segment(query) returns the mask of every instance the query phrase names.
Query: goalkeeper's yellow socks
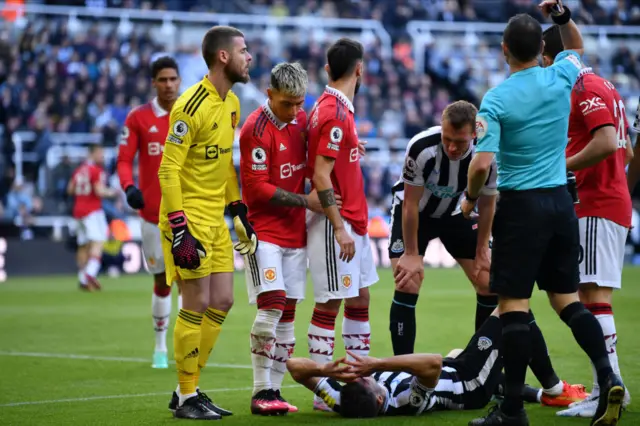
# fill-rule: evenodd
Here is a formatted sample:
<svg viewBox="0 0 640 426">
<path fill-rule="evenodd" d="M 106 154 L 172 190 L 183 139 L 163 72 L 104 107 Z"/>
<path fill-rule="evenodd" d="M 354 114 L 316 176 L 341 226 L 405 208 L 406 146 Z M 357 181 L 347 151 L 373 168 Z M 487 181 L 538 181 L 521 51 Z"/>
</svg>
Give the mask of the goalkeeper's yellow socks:
<svg viewBox="0 0 640 426">
<path fill-rule="evenodd" d="M 201 326 L 200 352 L 198 360 L 198 369 L 195 375 L 195 385 L 198 386 L 200 370 L 205 367 L 211 352 L 217 341 L 221 331 L 222 325 L 228 313 L 212 308 L 208 308 L 205 313 Z"/>
<path fill-rule="evenodd" d="M 200 346 L 201 336 L 201 326 L 204 314 L 184 309 L 180 309 L 174 330 L 174 354 L 178 375 L 180 394 L 180 404 L 190 397 L 196 395 L 196 376 L 198 372 L 198 364 L 199 356 L 203 351 Z"/>
</svg>

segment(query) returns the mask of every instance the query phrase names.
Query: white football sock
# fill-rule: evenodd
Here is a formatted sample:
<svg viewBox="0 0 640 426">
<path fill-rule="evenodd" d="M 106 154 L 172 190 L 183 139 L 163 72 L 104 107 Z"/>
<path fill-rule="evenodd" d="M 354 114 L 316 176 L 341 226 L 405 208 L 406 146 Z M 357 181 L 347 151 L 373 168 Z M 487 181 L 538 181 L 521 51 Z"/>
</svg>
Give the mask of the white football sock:
<svg viewBox="0 0 640 426">
<path fill-rule="evenodd" d="M 557 396 L 561 394 L 562 394 L 564 385 L 562 381 L 559 381 L 557 384 L 552 387 L 548 389 L 544 389 L 543 392 L 548 395 L 551 396 Z"/>
<path fill-rule="evenodd" d="M 262 390 L 271 389 L 271 375 L 270 375 L 276 344 L 276 328 L 283 311 L 276 309 L 259 309 L 252 327 L 250 337 L 251 357 L 253 369 L 253 395 Z"/>
<path fill-rule="evenodd" d="M 308 329 L 308 346 L 310 358 L 314 361 L 320 364 L 324 364 L 332 360 L 334 351 L 335 333 L 335 316 L 333 316 L 333 325 L 328 322 L 324 325 L 327 327 L 332 326 L 332 328 L 324 328 L 314 324 L 314 319 L 312 316 L 312 321 Z M 317 311 L 314 311 L 314 318 Z"/>
<path fill-rule="evenodd" d="M 91 257 L 88 261 L 84 271 L 88 276 L 92 278 L 96 278 L 99 272 L 101 267 L 101 260 L 95 257 Z"/>
<path fill-rule="evenodd" d="M 171 310 L 171 294 L 165 297 L 161 297 L 153 293 L 152 296 L 152 315 L 154 323 L 155 337 L 155 351 L 167 352 L 166 342 L 166 338 Z"/>
<path fill-rule="evenodd" d="M 286 370 L 286 363 L 291 357 L 294 351 L 296 341 L 294 331 L 294 322 L 281 322 L 277 324 L 276 333 L 276 346 L 271 369 L 271 387 L 275 390 L 280 390 Z"/>
<path fill-rule="evenodd" d="M 193 393 L 191 394 L 185 394 L 187 395 L 178 394 L 179 398 L 179 406 L 182 406 L 186 400 L 192 397 L 197 396 L 197 393 Z"/>
<path fill-rule="evenodd" d="M 84 270 L 80 270 L 78 273 L 78 279 L 81 285 L 86 286 L 87 284 L 86 274 L 85 274 Z"/>
<path fill-rule="evenodd" d="M 370 336 L 371 330 L 369 321 L 357 321 L 345 317 L 343 320 L 342 332 L 345 349 L 354 353 L 360 356 L 368 356 L 370 349 Z M 352 359 L 348 355 L 348 359 Z"/>
</svg>

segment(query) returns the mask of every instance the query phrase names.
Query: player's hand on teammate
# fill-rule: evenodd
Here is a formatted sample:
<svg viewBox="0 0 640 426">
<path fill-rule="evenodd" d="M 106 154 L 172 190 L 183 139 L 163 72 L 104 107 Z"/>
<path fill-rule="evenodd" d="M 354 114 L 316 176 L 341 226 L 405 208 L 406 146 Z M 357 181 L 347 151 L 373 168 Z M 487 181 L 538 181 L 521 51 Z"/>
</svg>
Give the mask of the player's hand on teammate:
<svg viewBox="0 0 640 426">
<path fill-rule="evenodd" d="M 350 371 L 360 377 L 367 377 L 376 372 L 379 359 L 373 357 L 367 356 L 360 356 L 351 351 L 346 351 L 349 356 L 353 358 L 353 361 L 345 360 L 344 363 L 351 367 Z"/>
<path fill-rule="evenodd" d="M 352 381 L 358 378 L 359 376 L 353 372 L 351 367 L 346 364 L 346 360 L 343 356 L 342 358 L 329 362 L 321 366 L 321 374 L 323 377 L 327 377 L 346 382 Z"/>
<path fill-rule="evenodd" d="M 423 257 L 420 255 L 408 255 L 404 253 L 399 260 L 394 271 L 394 276 L 396 283 L 396 287 L 398 290 L 402 290 L 413 284 L 417 279 L 421 283 L 424 278 L 424 268 Z"/>
<path fill-rule="evenodd" d="M 470 200 L 465 197 L 463 197 L 460 208 L 463 215 L 467 219 L 477 219 L 479 216 L 476 210 L 477 200 L 473 201 Z"/>
<path fill-rule="evenodd" d="M 125 192 L 128 205 L 133 209 L 138 210 L 144 208 L 144 201 L 142 192 L 138 188 L 133 185 L 127 187 Z"/>
<path fill-rule="evenodd" d="M 343 228 L 334 230 L 336 240 L 339 244 L 340 250 L 339 258 L 343 261 L 348 263 L 352 260 L 355 255 L 355 243 L 353 239 L 349 233 Z"/>
<path fill-rule="evenodd" d="M 173 236 L 172 247 L 171 251 L 173 256 L 175 265 L 183 269 L 196 270 L 200 265 L 200 258 L 206 257 L 206 251 L 202 245 L 189 231 L 187 223 L 187 218 L 183 211 L 178 211 L 167 214 Z"/>
<path fill-rule="evenodd" d="M 320 201 L 317 194 L 317 190 L 315 189 L 306 196 L 307 200 L 307 208 L 312 211 L 316 213 L 324 213 L 324 210 Z M 342 206 L 342 199 L 339 194 L 335 194 L 336 205 L 340 210 Z"/>
<path fill-rule="evenodd" d="M 358 147 L 358 152 L 360 157 L 364 157 L 366 154 L 366 146 L 368 142 L 359 140 Z"/>
<path fill-rule="evenodd" d="M 257 235 L 247 217 L 248 210 L 246 205 L 238 200 L 229 204 L 229 211 L 233 218 L 235 232 L 238 238 L 238 242 L 234 245 L 234 249 L 242 255 L 252 255 L 256 252 L 258 245 L 258 240 Z"/>
<path fill-rule="evenodd" d="M 550 15 L 558 16 L 564 14 L 564 9 L 561 0 L 545 0 L 538 5 L 541 12 L 545 18 L 549 18 Z"/>
</svg>

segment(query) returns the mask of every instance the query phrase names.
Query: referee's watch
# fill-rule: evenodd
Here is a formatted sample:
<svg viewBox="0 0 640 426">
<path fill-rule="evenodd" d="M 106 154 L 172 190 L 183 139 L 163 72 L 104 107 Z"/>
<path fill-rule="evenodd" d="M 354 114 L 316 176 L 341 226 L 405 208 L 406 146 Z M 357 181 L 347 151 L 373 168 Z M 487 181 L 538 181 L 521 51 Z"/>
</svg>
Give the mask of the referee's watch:
<svg viewBox="0 0 640 426">
<path fill-rule="evenodd" d="M 475 197 L 471 197 L 468 192 L 469 191 L 465 189 L 464 191 L 464 195 L 466 199 L 472 202 L 474 202 L 478 200 L 479 196 Z"/>
</svg>

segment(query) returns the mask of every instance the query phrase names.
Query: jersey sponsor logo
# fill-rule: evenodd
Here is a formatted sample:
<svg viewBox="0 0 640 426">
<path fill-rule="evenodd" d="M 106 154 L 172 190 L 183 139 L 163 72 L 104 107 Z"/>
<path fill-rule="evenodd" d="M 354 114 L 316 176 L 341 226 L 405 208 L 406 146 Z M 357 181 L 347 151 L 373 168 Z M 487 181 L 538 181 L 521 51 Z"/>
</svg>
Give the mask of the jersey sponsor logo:
<svg viewBox="0 0 640 426">
<path fill-rule="evenodd" d="M 476 118 L 475 130 L 476 136 L 478 140 L 482 139 L 486 134 L 488 126 L 487 122 L 485 118 L 479 115 Z"/>
<path fill-rule="evenodd" d="M 596 111 L 601 110 L 606 108 L 606 106 L 600 97 L 595 96 L 590 99 L 580 102 L 581 111 L 584 116 Z"/>
<path fill-rule="evenodd" d="M 232 111 L 234 112 L 231 112 L 231 124 L 233 129 L 235 129 L 237 124 L 237 116 L 236 111 Z"/>
<path fill-rule="evenodd" d="M 281 150 L 279 151 L 285 151 L 287 149 L 285 145 L 281 142 L 280 145 L 279 149 Z"/>
<path fill-rule="evenodd" d="M 431 182 L 427 182 L 426 188 L 430 190 L 435 197 L 440 198 L 454 198 L 460 195 L 462 193 L 456 191 L 454 187 L 446 186 L 439 186 Z"/>
<path fill-rule="evenodd" d="M 330 139 L 333 143 L 337 143 L 336 144 L 341 142 L 343 138 L 343 131 L 340 127 L 336 126 L 334 126 L 330 131 Z"/>
<path fill-rule="evenodd" d="M 159 142 L 149 142 L 148 145 L 148 154 L 149 156 L 153 156 L 162 155 L 163 149 L 163 145 Z"/>
<path fill-rule="evenodd" d="M 130 136 L 130 131 L 128 127 L 127 126 L 123 126 L 121 133 L 120 141 L 119 144 L 122 145 L 127 145 L 129 134 Z"/>
<path fill-rule="evenodd" d="M 393 253 L 402 253 L 404 250 L 404 245 L 402 240 L 401 239 L 397 239 L 391 246 L 390 251 Z"/>
<path fill-rule="evenodd" d="M 178 145 L 182 144 L 182 140 L 171 134 L 170 133 L 167 137 L 167 141 Z"/>
<path fill-rule="evenodd" d="M 266 153 L 264 149 L 260 147 L 257 147 L 252 150 L 252 159 L 254 163 L 259 164 L 263 164 L 267 161 L 267 157 Z"/>
<path fill-rule="evenodd" d="M 293 173 L 304 168 L 305 164 L 304 163 L 296 165 L 291 165 L 290 163 L 286 163 L 281 165 L 280 170 L 280 178 L 285 179 L 290 177 L 294 174 Z"/>
<path fill-rule="evenodd" d="M 269 267 L 264 269 L 263 270 L 263 274 L 265 281 L 271 283 L 275 281 L 277 277 L 276 268 L 274 267 Z"/>
<path fill-rule="evenodd" d="M 219 152 L 218 145 L 211 145 L 205 147 L 205 159 L 218 159 L 219 156 Z"/>
<path fill-rule="evenodd" d="M 355 162 L 359 160 L 358 148 L 352 148 L 350 151 L 350 162 Z"/>
<path fill-rule="evenodd" d="M 158 130 L 156 126 L 154 125 L 152 125 L 150 129 L 147 131 L 150 133 L 158 133 Z"/>
<path fill-rule="evenodd" d="M 478 346 L 479 351 L 484 351 L 489 349 L 492 345 L 492 341 L 488 338 L 483 336 L 478 339 L 477 347 Z"/>
<path fill-rule="evenodd" d="M 175 136 L 182 137 L 184 136 L 188 133 L 189 129 L 187 123 L 181 120 L 177 120 L 174 124 L 172 129 Z"/>
<path fill-rule="evenodd" d="M 341 278 L 342 285 L 347 289 L 351 287 L 352 283 L 352 279 L 350 274 L 346 274 L 348 275 L 342 275 Z"/>
</svg>

